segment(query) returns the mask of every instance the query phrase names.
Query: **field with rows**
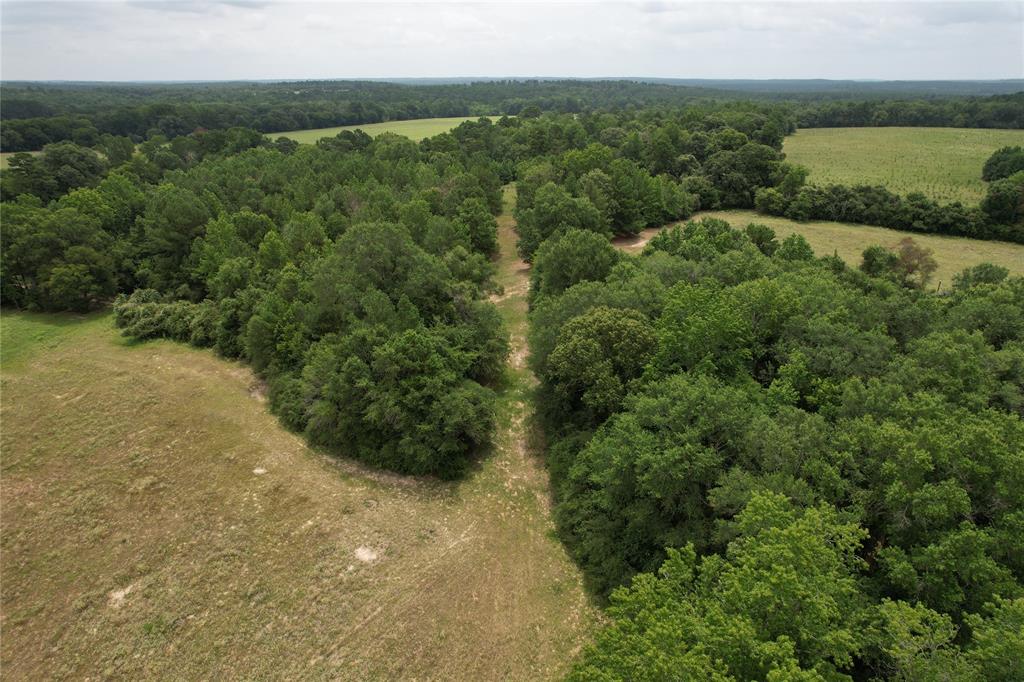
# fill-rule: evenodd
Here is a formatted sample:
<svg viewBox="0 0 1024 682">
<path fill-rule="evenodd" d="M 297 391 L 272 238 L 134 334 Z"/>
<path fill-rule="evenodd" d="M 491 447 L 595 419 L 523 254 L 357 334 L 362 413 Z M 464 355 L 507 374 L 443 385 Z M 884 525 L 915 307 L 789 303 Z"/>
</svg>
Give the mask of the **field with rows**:
<svg viewBox="0 0 1024 682">
<path fill-rule="evenodd" d="M 787 160 L 810 168 L 809 182 L 820 185 L 831 184 L 857 185 L 861 184 L 882 185 L 901 196 L 916 191 L 943 202 L 961 201 L 966 204 L 977 204 L 984 196 L 985 184 L 981 179 L 981 169 L 986 159 L 1001 146 L 1024 145 L 1024 130 L 888 127 L 884 128 L 831 128 L 803 129 L 785 139 L 784 150 Z"/>
</svg>

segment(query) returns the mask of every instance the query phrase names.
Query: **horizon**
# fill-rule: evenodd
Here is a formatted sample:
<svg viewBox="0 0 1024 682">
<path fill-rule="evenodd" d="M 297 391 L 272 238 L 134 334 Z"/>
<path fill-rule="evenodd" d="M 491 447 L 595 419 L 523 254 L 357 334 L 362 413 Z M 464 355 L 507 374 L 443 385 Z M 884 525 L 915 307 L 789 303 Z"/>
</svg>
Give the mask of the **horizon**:
<svg viewBox="0 0 1024 682">
<path fill-rule="evenodd" d="M 843 83 L 1004 83 L 1018 82 L 1024 85 L 1024 77 L 988 78 L 923 78 L 919 79 L 843 78 L 814 77 L 798 78 L 774 77 L 735 77 L 723 78 L 656 76 L 565 76 L 558 75 L 544 76 L 531 75 L 511 76 L 444 76 L 394 76 L 362 77 L 334 76 L 326 77 L 229 78 L 221 79 L 141 79 L 119 80 L 35 79 L 12 79 L 0 78 L 0 82 L 15 83 L 80 84 L 186 84 L 219 83 L 358 82 L 389 83 L 401 84 L 405 81 L 439 81 L 438 84 L 507 81 L 519 82 L 540 81 L 600 81 L 661 82 L 665 81 L 727 83 L 752 82 L 756 83 L 787 82 L 805 83 L 810 82 Z"/>
</svg>

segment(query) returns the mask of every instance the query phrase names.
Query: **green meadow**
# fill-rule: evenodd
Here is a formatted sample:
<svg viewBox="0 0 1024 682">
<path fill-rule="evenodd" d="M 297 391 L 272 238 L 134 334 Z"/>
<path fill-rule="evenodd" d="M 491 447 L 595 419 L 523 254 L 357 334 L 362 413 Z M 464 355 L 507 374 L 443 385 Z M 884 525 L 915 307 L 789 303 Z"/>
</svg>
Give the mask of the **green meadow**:
<svg viewBox="0 0 1024 682">
<path fill-rule="evenodd" d="M 986 184 L 981 179 L 981 169 L 987 158 L 996 150 L 1005 146 L 1024 145 L 1024 130 L 883 127 L 879 128 L 828 128 L 802 129 L 785 140 L 784 150 L 787 160 L 810 168 L 809 182 L 819 185 L 833 184 L 854 185 L 862 184 L 881 185 L 901 195 L 916 191 L 943 202 L 959 201 L 965 204 L 977 204 L 984 197 Z"/>
</svg>

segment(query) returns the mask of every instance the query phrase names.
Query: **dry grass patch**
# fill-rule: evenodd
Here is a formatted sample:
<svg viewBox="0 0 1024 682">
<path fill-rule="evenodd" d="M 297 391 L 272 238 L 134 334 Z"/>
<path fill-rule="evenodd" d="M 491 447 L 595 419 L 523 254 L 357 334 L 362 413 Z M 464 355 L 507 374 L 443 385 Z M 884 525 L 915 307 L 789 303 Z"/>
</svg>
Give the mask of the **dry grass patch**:
<svg viewBox="0 0 1024 682">
<path fill-rule="evenodd" d="M 65 317 L 10 314 L 3 317 L 2 420 L 2 638 L 0 664 L 11 678 L 347 679 L 530 680 L 558 678 L 587 639 L 597 616 L 581 586 L 580 575 L 553 534 L 546 473 L 533 453 L 528 404 L 533 378 L 523 367 L 510 368 L 501 396 L 495 451 L 465 480 L 451 484 L 381 473 L 313 451 L 268 413 L 248 368 L 169 341 L 130 345 L 117 335 L 108 315 L 72 321 Z M 525 302 L 513 295 L 499 304 L 513 333 L 514 352 L 525 354 Z M 526 272 L 504 272 L 511 257 L 501 259 L 506 289 L 518 291 Z M 511 218 L 502 217 L 502 249 L 513 240 Z"/>
<path fill-rule="evenodd" d="M 837 254 L 852 267 L 859 267 L 863 250 L 872 245 L 893 247 L 902 239 L 908 237 L 933 251 L 938 267 L 931 280 L 929 287 L 947 289 L 952 285 L 953 276 L 966 268 L 986 261 L 1008 268 L 1012 274 L 1024 275 L 1024 245 L 1002 242 L 923 234 L 849 223 L 825 222 L 798 222 L 783 218 L 764 215 L 748 210 L 726 210 L 722 211 L 705 211 L 693 216 L 693 221 L 708 217 L 726 220 L 735 228 L 742 229 L 751 223 L 760 223 L 772 228 L 780 240 L 793 233 L 799 233 L 805 237 L 817 256 Z M 634 237 L 615 239 L 616 245 L 629 253 L 638 253 L 652 236 L 663 228 L 651 228 Z"/>
<path fill-rule="evenodd" d="M 417 141 L 451 130 L 463 122 L 477 120 L 479 117 L 444 117 L 439 118 L 393 121 L 326 128 L 291 131 L 267 134 L 270 138 L 286 137 L 301 143 L 313 143 L 325 137 L 333 137 L 346 130 L 362 130 L 370 136 L 376 136 L 382 133 L 390 132 L 405 136 Z"/>
</svg>

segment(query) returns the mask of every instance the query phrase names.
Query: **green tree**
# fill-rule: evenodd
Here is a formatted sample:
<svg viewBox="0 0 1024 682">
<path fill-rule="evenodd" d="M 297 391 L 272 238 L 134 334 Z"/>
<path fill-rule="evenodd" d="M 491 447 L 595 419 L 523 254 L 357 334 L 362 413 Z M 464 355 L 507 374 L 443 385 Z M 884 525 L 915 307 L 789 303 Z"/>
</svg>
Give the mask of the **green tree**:
<svg viewBox="0 0 1024 682">
<path fill-rule="evenodd" d="M 574 284 L 585 281 L 602 281 L 619 260 L 619 254 L 604 235 L 577 229 L 571 229 L 554 235 L 542 243 L 535 256 L 531 274 L 533 296 L 549 296 L 559 294 Z"/>
<path fill-rule="evenodd" d="M 469 197 L 458 208 L 456 220 L 466 227 L 473 250 L 486 255 L 492 255 L 497 250 L 497 222 L 482 199 L 475 197 Z"/>
<path fill-rule="evenodd" d="M 1013 224 L 1019 222 L 1024 216 L 1024 171 L 1020 171 L 1005 178 L 994 181 L 989 185 L 986 195 L 981 204 L 981 208 L 991 221 L 998 224 Z"/>
<path fill-rule="evenodd" d="M 670 551 L 658 574 L 637 575 L 630 588 L 615 592 L 608 612 L 612 623 L 598 634 L 568 678 L 572 680 L 646 680 L 679 679 L 735 680 L 810 680 L 845 679 L 866 639 L 863 627 L 868 602 L 858 587 L 857 574 L 863 564 L 857 553 L 867 533 L 826 506 L 797 511 L 782 495 L 756 494 L 735 521 L 739 533 L 722 557 L 713 554 L 699 559 L 692 546 Z"/>
<path fill-rule="evenodd" d="M 557 345 L 548 359 L 544 382 L 553 390 L 560 402 L 576 410 L 585 409 L 593 425 L 597 425 L 620 408 L 631 383 L 638 379 L 653 355 L 657 340 L 651 322 L 641 312 L 598 307 L 572 320 L 561 329 Z"/>
</svg>

